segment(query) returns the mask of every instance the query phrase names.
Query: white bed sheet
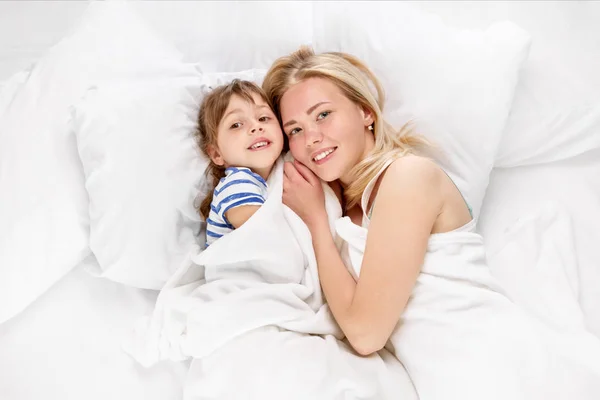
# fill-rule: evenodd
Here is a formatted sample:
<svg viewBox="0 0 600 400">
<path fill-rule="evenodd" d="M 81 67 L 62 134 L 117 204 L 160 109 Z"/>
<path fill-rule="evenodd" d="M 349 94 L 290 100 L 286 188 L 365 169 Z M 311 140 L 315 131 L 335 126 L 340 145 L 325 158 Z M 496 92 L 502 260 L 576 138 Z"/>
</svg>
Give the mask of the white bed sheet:
<svg viewBox="0 0 600 400">
<path fill-rule="evenodd" d="M 564 232 L 564 238 L 574 234 L 575 251 L 574 258 L 579 277 L 579 302 L 584 312 L 587 328 L 600 338 L 600 255 L 598 245 L 600 241 L 600 180 L 600 148 L 573 158 L 553 163 L 503 169 L 497 169 L 493 171 L 479 222 L 479 227 L 489 248 L 496 248 L 503 239 L 504 232 L 518 220 L 538 212 L 545 204 L 554 203 L 563 209 L 571 218 L 573 232 Z"/>
<path fill-rule="evenodd" d="M 179 400 L 188 367 L 188 363 L 165 363 L 148 370 L 139 366 L 121 351 L 121 340 L 136 318 L 149 313 L 154 305 L 157 292 L 131 288 L 88 275 L 82 263 L 20 315 L 0 327 L 0 397 L 4 400 L 36 400 L 41 398 L 61 400 L 140 399 Z M 586 313 L 588 328 L 600 335 L 600 295 L 598 291 L 600 276 L 597 247 L 600 237 L 594 222 L 600 220 L 600 183 L 595 178 L 600 172 L 600 150 L 587 153 L 572 159 L 545 165 L 494 170 L 479 224 L 489 246 L 493 248 L 503 241 L 504 232 L 518 219 L 538 211 L 540 206 L 550 201 L 560 203 L 572 218 L 577 247 L 577 259 L 580 276 L 580 301 Z"/>
<path fill-rule="evenodd" d="M 164 362 L 150 369 L 145 369 L 123 352 L 121 347 L 124 335 L 130 330 L 135 319 L 150 312 L 155 302 L 157 292 L 129 287 L 100 278 L 91 277 L 85 270 L 83 262 L 72 271 L 21 314 L 0 326 L 0 400 L 108 400 L 176 400 L 180 398 L 189 363 Z"/>
</svg>

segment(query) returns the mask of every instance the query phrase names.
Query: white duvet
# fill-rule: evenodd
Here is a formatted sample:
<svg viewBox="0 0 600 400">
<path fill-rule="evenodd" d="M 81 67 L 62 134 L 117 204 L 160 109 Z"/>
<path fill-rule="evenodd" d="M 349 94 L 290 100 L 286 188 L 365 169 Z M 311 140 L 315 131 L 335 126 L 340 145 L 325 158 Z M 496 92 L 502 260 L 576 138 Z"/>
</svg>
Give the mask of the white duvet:
<svg viewBox="0 0 600 400">
<path fill-rule="evenodd" d="M 164 359 L 176 360 L 193 359 L 184 390 L 185 399 L 414 399 L 421 395 L 421 399 L 453 398 L 506 398 L 505 394 L 524 395 L 523 399 L 561 398 L 566 395 L 588 400 L 600 393 L 600 341 L 582 329 L 564 330 L 526 316 L 526 311 L 515 313 L 486 266 L 480 235 L 464 231 L 466 256 L 462 258 L 444 243 L 450 236 L 438 236 L 429 248 L 442 245 L 439 252 L 430 253 L 410 304 L 388 347 L 395 355 L 385 350 L 366 358 L 356 355 L 345 341 L 321 294 L 316 263 L 309 231 L 297 216 L 281 203 L 282 164 L 280 160 L 269 180 L 268 200 L 246 224 L 213 244 L 206 250 L 196 255 L 174 275 L 160 295 L 153 316 L 140 321 L 125 349 L 143 365 L 150 366 Z M 331 228 L 343 233 L 341 209 L 331 190 L 325 186 L 327 207 Z M 347 234 L 361 230 L 354 239 L 364 239 L 363 227 L 345 228 Z M 433 291 L 423 291 L 425 286 L 438 287 Z M 562 384 L 556 373 L 566 378 Z"/>
<path fill-rule="evenodd" d="M 600 394 L 600 341 L 577 322 L 577 317 L 557 321 L 560 311 L 541 313 L 543 307 L 573 304 L 573 296 L 566 278 L 560 275 L 560 264 L 551 259 L 541 260 L 544 265 L 520 266 L 529 271 L 546 267 L 546 273 L 538 274 L 539 278 L 551 278 L 554 284 L 563 281 L 563 285 L 551 286 L 547 280 L 527 281 L 532 296 L 524 296 L 516 288 L 523 289 L 503 276 L 503 286 L 489 268 L 482 237 L 474 229 L 474 220 L 462 227 L 450 232 L 432 234 L 429 239 L 425 259 L 406 308 L 390 339 L 394 354 L 403 362 L 421 400 L 455 399 L 466 400 L 560 400 L 571 398 L 582 400 L 596 400 Z M 353 224 L 347 216 L 337 221 L 337 231 L 348 243 L 348 265 L 359 277 L 367 236 L 367 229 Z M 508 252 L 496 259 L 496 272 L 505 268 L 512 272 L 511 277 L 528 278 L 534 274 L 514 271 L 513 264 L 519 259 L 511 259 Z M 557 301 L 551 302 L 539 295 L 548 289 L 553 290 Z M 532 301 L 533 295 L 538 297 L 537 301 Z"/>
<path fill-rule="evenodd" d="M 192 356 L 193 360 L 184 391 L 184 399 L 401 399 L 408 400 L 418 398 L 407 373 L 398 360 L 386 350 L 369 357 L 358 356 L 348 345 L 323 300 L 309 231 L 299 218 L 281 203 L 283 164 L 280 160 L 269 180 L 269 194 L 266 203 L 243 226 L 212 244 L 208 249 L 193 258 L 194 266 L 184 265 L 171 279 L 161 293 L 152 317 L 141 321 L 124 349 L 144 365 L 149 366 L 163 359 L 181 360 Z M 326 204 L 331 223 L 342 214 L 339 204 L 328 187 Z"/>
</svg>

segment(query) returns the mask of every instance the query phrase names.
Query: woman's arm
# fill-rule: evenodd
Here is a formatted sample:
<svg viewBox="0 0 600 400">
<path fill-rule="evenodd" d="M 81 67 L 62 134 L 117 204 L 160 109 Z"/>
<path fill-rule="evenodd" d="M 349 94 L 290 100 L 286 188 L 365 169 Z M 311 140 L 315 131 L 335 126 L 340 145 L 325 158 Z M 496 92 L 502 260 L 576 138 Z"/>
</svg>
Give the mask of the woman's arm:
<svg viewBox="0 0 600 400">
<path fill-rule="evenodd" d="M 367 355 L 379 350 L 386 344 L 407 303 L 423 262 L 430 233 L 441 210 L 440 177 L 438 168 L 428 160 L 417 157 L 406 157 L 395 161 L 387 170 L 380 184 L 367 238 L 367 242 L 359 279 L 355 283 L 345 266 L 336 248 L 325 218 L 310 218 L 305 212 L 303 217 L 311 232 L 323 290 L 336 320 L 357 352 Z M 298 169 L 306 179 L 306 171 Z M 306 199 L 307 190 L 302 190 Z"/>
</svg>

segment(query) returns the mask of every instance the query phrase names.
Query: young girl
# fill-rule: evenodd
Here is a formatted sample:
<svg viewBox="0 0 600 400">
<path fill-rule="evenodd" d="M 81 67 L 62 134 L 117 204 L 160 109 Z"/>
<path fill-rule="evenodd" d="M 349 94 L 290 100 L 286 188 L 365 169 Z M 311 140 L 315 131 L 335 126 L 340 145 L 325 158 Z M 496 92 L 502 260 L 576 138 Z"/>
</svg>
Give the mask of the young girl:
<svg viewBox="0 0 600 400">
<path fill-rule="evenodd" d="M 199 111 L 197 138 L 201 150 L 211 161 L 206 172 L 207 178 L 212 180 L 212 191 L 202 202 L 199 208 L 199 214 L 207 221 L 207 247 L 219 238 L 244 224 L 264 202 L 267 194 L 267 179 L 276 161 L 282 152 L 284 139 L 277 119 L 274 114 L 262 89 L 253 82 L 237 80 L 216 88 L 204 98 Z"/>
</svg>

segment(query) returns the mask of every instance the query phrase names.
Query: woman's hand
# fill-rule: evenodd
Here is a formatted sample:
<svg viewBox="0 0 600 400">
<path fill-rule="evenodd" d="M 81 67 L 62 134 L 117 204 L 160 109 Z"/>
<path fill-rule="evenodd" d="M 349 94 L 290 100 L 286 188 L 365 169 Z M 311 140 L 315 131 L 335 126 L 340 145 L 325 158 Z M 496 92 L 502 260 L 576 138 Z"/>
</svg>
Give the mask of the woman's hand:
<svg viewBox="0 0 600 400">
<path fill-rule="evenodd" d="M 311 231 L 317 224 L 327 220 L 327 216 L 325 206 L 325 199 L 321 181 L 317 176 L 304 165 L 296 161 L 292 162 L 285 162 L 284 167 L 283 190 L 283 203 L 295 212 L 304 222 Z"/>
</svg>

